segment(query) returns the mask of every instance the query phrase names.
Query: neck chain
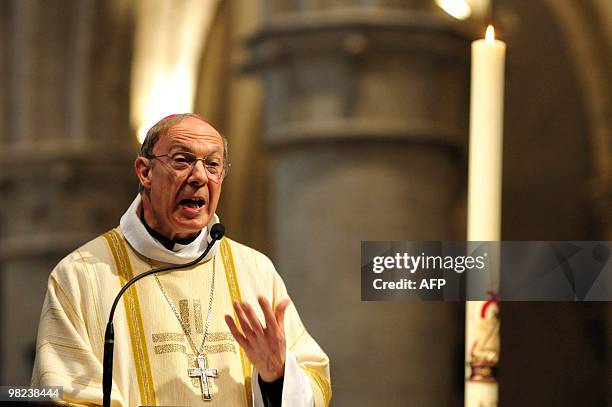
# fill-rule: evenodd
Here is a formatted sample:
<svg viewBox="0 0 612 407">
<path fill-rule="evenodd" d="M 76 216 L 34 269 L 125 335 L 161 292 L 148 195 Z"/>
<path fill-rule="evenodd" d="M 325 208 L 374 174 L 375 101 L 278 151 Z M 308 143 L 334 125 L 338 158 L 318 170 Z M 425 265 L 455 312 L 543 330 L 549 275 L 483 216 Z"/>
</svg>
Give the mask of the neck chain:
<svg viewBox="0 0 612 407">
<path fill-rule="evenodd" d="M 179 313 L 169 297 L 156 273 L 154 276 L 161 291 L 177 319 L 193 350 L 198 356 L 204 355 L 204 347 L 207 337 L 212 315 L 212 309 L 215 286 L 216 256 L 213 256 L 212 262 L 213 262 L 212 278 L 210 294 L 206 322 L 202 342 L 199 348 L 197 348 L 193 339 L 189 333 L 189 330 L 187 325 L 188 321 L 183 321 Z"/>
</svg>

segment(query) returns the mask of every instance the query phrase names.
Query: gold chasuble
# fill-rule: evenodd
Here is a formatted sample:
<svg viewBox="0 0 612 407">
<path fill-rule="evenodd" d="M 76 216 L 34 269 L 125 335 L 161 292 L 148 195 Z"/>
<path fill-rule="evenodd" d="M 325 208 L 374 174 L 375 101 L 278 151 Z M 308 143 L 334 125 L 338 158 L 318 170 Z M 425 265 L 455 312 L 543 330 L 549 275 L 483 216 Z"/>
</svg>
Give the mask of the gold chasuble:
<svg viewBox="0 0 612 407">
<path fill-rule="evenodd" d="M 166 405 L 179 406 L 253 406 L 252 366 L 239 345 L 233 338 L 224 320 L 224 314 L 233 314 L 232 301 L 241 300 L 257 305 L 257 295 L 265 296 L 274 307 L 287 296 L 285 285 L 267 257 L 256 251 L 224 237 L 213 257 L 189 269 L 158 274 L 158 281 L 152 276 L 144 279 L 128 290 L 121 300 L 114 318 L 115 338 L 112 406 Z M 102 365 L 105 328 L 113 299 L 126 281 L 143 272 L 166 264 L 142 256 L 131 247 L 117 228 L 86 244 L 63 259 L 51 273 L 39 328 L 36 359 L 32 380 L 32 386 L 63 385 L 63 404 L 102 405 Z M 285 330 L 288 355 L 292 355 L 309 380 L 315 406 L 327 406 L 331 397 L 328 358 L 302 325 L 295 307 L 291 304 L 285 314 Z M 198 367 L 196 354 L 169 303 L 173 305 L 194 343 L 199 347 L 204 335 L 214 269 L 216 277 L 209 330 L 203 349 L 208 367 L 218 370 L 216 377 L 208 379 L 211 401 L 203 401 L 200 378 L 188 375 L 188 369 Z M 253 306 L 260 319 L 264 321 L 263 314 L 258 306 Z"/>
</svg>

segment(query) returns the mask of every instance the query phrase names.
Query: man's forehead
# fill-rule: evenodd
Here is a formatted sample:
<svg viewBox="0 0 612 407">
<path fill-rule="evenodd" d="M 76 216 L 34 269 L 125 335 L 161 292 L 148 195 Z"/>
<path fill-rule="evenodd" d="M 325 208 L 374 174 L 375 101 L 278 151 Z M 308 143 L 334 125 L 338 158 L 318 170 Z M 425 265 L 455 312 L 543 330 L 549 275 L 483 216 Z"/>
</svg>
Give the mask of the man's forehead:
<svg viewBox="0 0 612 407">
<path fill-rule="evenodd" d="M 215 135 L 221 137 L 219 132 L 210 124 L 202 119 L 195 117 L 187 117 L 170 127 L 169 133 L 178 132 L 182 132 L 186 131 L 204 135 Z"/>
<path fill-rule="evenodd" d="M 166 143 L 176 144 L 182 141 L 187 141 L 191 140 L 196 141 L 199 139 L 216 142 L 223 145 L 223 139 L 219 132 L 211 125 L 205 121 L 195 117 L 188 117 L 173 125 L 168 130 L 164 138 Z"/>
</svg>

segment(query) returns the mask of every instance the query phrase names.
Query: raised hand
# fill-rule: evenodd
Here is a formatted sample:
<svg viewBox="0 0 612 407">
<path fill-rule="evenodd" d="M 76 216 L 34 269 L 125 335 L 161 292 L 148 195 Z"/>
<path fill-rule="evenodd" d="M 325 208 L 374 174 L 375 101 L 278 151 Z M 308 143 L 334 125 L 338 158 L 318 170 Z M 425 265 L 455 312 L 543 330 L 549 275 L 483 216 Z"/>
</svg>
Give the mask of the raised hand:
<svg viewBox="0 0 612 407">
<path fill-rule="evenodd" d="M 269 302 L 263 297 L 257 297 L 265 319 L 265 328 L 261 323 L 250 304 L 243 302 L 235 301 L 233 306 L 242 330 L 242 333 L 230 315 L 225 315 L 225 320 L 233 336 L 245 352 L 252 364 L 257 370 L 262 380 L 266 382 L 272 382 L 283 376 L 286 350 L 286 345 L 284 329 L 284 318 L 285 312 L 291 301 L 287 298 L 281 301 L 273 311 Z"/>
</svg>

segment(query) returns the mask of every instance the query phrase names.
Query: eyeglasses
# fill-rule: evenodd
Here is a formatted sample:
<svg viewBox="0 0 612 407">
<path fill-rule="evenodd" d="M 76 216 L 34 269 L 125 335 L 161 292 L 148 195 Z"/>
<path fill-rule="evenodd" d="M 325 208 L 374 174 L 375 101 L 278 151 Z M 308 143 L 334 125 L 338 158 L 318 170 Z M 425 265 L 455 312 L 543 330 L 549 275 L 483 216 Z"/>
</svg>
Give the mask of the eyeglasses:
<svg viewBox="0 0 612 407">
<path fill-rule="evenodd" d="M 146 157 L 152 159 L 167 157 L 171 168 L 178 173 L 184 173 L 191 172 L 197 161 L 202 161 L 208 176 L 213 181 L 218 182 L 227 174 L 230 164 L 223 159 L 216 157 L 207 157 L 199 158 L 194 154 L 187 152 L 177 152 L 160 155 Z"/>
</svg>

